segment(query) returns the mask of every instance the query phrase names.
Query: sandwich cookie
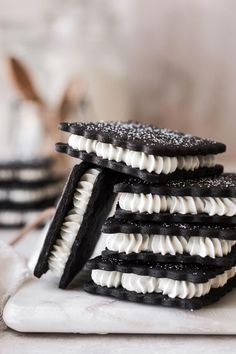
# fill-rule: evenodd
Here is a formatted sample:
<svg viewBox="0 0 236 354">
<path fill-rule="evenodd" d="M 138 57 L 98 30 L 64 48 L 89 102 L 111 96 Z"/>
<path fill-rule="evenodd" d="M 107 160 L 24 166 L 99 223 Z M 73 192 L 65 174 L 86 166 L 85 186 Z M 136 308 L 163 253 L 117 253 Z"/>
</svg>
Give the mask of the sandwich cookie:
<svg viewBox="0 0 236 354">
<path fill-rule="evenodd" d="M 232 266 L 236 264 L 236 226 L 210 225 L 178 224 L 170 223 L 143 222 L 127 220 L 121 220 L 113 218 L 108 218 L 103 227 L 103 233 L 106 244 L 106 249 L 101 253 L 104 258 L 122 259 L 127 261 L 138 260 L 150 262 L 205 264 L 220 266 Z"/>
<path fill-rule="evenodd" d="M 210 304 L 218 300 L 236 285 L 236 266 L 228 268 L 205 265 L 170 263 L 133 262 L 108 258 L 106 259 L 100 256 L 87 262 L 87 268 L 91 270 L 91 281 L 85 284 L 84 288 L 87 292 L 100 295 L 111 296 L 121 300 L 126 300 L 134 302 L 172 307 L 179 307 L 185 309 L 194 310 Z"/>
<path fill-rule="evenodd" d="M 114 199 L 113 187 L 118 175 L 107 169 L 103 170 L 90 163 L 83 162 L 73 168 L 68 180 L 61 198 L 58 204 L 56 212 L 50 226 L 40 255 L 34 271 L 35 277 L 40 277 L 50 269 L 53 273 L 59 277 L 59 288 L 65 288 L 83 267 L 93 251 L 101 232 L 101 228 L 111 209 Z"/>
<path fill-rule="evenodd" d="M 67 144 L 61 143 L 56 143 L 56 150 L 77 158 L 120 172 L 142 179 L 149 182 L 164 182 L 174 178 L 194 178 L 208 176 L 219 175 L 223 170 L 222 166 L 216 165 L 215 158 L 216 154 L 224 152 L 226 148 L 224 144 L 202 138 L 165 129 L 158 128 L 148 124 L 129 122 L 113 122 L 79 123 L 60 123 L 59 129 L 70 133 L 69 139 Z"/>
<path fill-rule="evenodd" d="M 202 178 L 198 180 L 174 180 L 162 185 L 145 183 L 139 179 L 128 178 L 128 179 L 114 186 L 114 192 L 119 193 L 118 200 L 118 207 L 116 213 L 116 217 L 121 218 L 126 218 L 134 220 L 139 220 L 163 222 L 198 223 L 209 223 L 236 224 L 236 174 L 228 173 L 217 177 Z"/>
</svg>

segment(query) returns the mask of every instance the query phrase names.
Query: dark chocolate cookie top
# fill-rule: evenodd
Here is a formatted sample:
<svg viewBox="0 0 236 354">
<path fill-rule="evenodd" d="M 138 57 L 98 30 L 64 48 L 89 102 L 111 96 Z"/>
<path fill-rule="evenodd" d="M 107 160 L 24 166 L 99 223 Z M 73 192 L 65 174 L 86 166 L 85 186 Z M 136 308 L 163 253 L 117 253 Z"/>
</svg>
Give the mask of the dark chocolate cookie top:
<svg viewBox="0 0 236 354">
<path fill-rule="evenodd" d="M 191 179 L 171 180 L 164 184 L 151 184 L 143 181 L 137 178 L 129 178 L 125 179 L 122 183 L 117 184 L 114 188 L 115 192 L 148 193 L 158 194 L 163 195 L 186 196 L 213 197 L 236 197 L 236 174 L 232 173 L 224 173 L 217 177 L 208 177 L 197 179 Z"/>
<path fill-rule="evenodd" d="M 90 139 L 94 139 L 106 143 L 110 143 L 117 146 L 130 149 L 136 151 L 142 151 L 148 154 L 153 154 L 163 156 L 197 155 L 217 154 L 226 151 L 226 145 L 211 140 L 190 135 L 157 127 L 147 124 L 135 122 L 99 122 L 95 123 L 91 122 L 83 123 L 78 122 L 74 123 L 59 123 L 59 129 L 69 132 L 73 134 L 80 135 Z"/>
<path fill-rule="evenodd" d="M 160 222 L 148 221 L 140 221 L 129 219 L 118 219 L 115 217 L 109 217 L 103 226 L 102 232 L 112 234 L 123 232 L 121 233 L 134 233 L 151 234 L 155 234 L 173 236 L 183 236 L 187 238 L 193 236 L 210 237 L 223 239 L 236 240 L 236 226 L 232 225 L 216 224 L 209 224 L 205 225 L 189 223 Z"/>
<path fill-rule="evenodd" d="M 216 267 L 212 265 L 193 264 L 173 263 L 145 262 L 140 260 L 134 261 L 136 260 L 129 261 L 116 258 L 104 258 L 101 256 L 99 256 L 89 260 L 86 265 L 88 269 L 99 269 L 109 271 L 117 271 L 125 273 L 132 273 L 140 275 L 145 275 L 157 277 L 168 278 L 176 280 L 184 280 L 193 282 L 197 283 L 206 282 L 210 279 L 225 272 L 226 268 L 222 267 Z"/>
</svg>

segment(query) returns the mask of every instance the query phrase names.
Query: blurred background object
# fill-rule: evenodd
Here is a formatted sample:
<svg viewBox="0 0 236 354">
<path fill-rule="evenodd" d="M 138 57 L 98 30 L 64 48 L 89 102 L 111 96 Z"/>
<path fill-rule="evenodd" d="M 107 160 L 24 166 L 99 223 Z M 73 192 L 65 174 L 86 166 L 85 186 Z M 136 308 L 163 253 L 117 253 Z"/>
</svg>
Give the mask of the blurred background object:
<svg viewBox="0 0 236 354">
<path fill-rule="evenodd" d="M 99 120 L 134 119 L 150 121 L 163 126 L 213 138 L 228 144 L 228 152 L 223 159 L 233 160 L 236 143 L 234 135 L 235 126 L 236 102 L 234 96 L 236 85 L 236 45 L 235 41 L 236 27 L 235 16 L 236 4 L 231 0 L 223 2 L 219 0 L 194 0 L 190 2 L 186 0 L 95 0 L 41 1 L 34 4 L 29 0 L 10 0 L 6 3 L 0 0 L 0 43 L 1 57 L 15 56 L 28 67 L 34 78 L 37 88 L 53 107 L 58 102 L 68 84 L 78 76 L 86 93 L 83 104 L 86 109 L 82 119 L 78 112 L 71 119 Z M 9 149 L 8 138 L 14 125 L 18 120 L 16 112 L 16 95 L 6 76 L 5 67 L 1 64 L 0 73 L 1 82 L 0 93 L 1 124 L 6 126 L 1 132 L 0 142 L 2 151 Z M 39 139 L 38 133 L 32 140 Z M 55 142 L 52 136 L 52 147 Z M 3 131 L 9 131 L 8 136 Z"/>
</svg>

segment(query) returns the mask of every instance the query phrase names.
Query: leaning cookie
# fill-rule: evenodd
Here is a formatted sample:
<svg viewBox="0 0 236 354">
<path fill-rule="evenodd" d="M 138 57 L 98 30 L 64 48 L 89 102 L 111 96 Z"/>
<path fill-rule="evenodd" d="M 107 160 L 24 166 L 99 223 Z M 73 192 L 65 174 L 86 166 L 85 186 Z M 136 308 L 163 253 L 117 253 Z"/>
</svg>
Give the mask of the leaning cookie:
<svg viewBox="0 0 236 354">
<path fill-rule="evenodd" d="M 170 263 L 189 263 L 204 264 L 220 266 L 232 266 L 236 264 L 236 226 L 210 225 L 178 224 L 170 223 L 141 222 L 128 220 L 123 220 L 112 218 L 108 218 L 103 227 L 103 232 L 106 248 L 102 253 L 103 257 L 108 258 L 128 260 L 135 260 Z"/>
<path fill-rule="evenodd" d="M 87 267 L 92 270 L 91 275 L 92 281 L 84 285 L 85 291 L 96 294 L 115 297 L 119 299 L 155 305 L 159 305 L 173 307 L 178 307 L 191 310 L 197 309 L 210 304 L 218 300 L 236 285 L 236 267 L 224 268 L 226 267 L 205 266 L 190 264 L 146 263 L 139 261 L 135 262 L 119 261 L 112 259 L 105 259 L 101 256 L 88 261 Z"/>
<path fill-rule="evenodd" d="M 54 217 L 52 221 L 44 244 L 34 271 L 35 276 L 40 277 L 50 269 L 55 274 L 60 278 L 59 287 L 65 288 L 83 267 L 87 260 L 91 255 L 101 232 L 101 228 L 111 208 L 114 198 L 113 187 L 117 176 L 111 170 L 103 170 L 97 167 L 92 164 L 83 162 L 73 168 L 62 196 L 60 200 Z"/>
<path fill-rule="evenodd" d="M 119 193 L 118 202 L 118 208 L 115 215 L 119 218 L 131 218 L 137 220 L 164 222 L 215 223 L 236 224 L 236 174 L 230 173 L 215 177 L 210 177 L 197 180 L 174 180 L 162 185 L 144 183 L 140 180 L 130 178 L 123 182 L 116 185 L 114 191 Z"/>
<path fill-rule="evenodd" d="M 67 144 L 61 143 L 56 144 L 56 150 L 77 158 L 130 175 L 137 177 L 150 182 L 165 182 L 170 179 L 175 178 L 191 178 L 218 175 L 222 172 L 223 168 L 215 163 L 215 155 L 224 152 L 226 148 L 224 144 L 190 135 L 159 128 L 147 124 L 130 122 L 99 122 L 97 123 L 61 123 L 58 127 L 62 130 L 71 133 Z"/>
</svg>

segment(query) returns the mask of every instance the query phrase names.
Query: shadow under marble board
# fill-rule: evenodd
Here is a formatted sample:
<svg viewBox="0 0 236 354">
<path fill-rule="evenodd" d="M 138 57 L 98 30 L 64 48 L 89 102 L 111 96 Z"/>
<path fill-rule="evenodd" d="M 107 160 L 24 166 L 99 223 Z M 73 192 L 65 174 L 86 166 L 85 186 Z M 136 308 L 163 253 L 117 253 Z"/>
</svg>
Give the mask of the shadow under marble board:
<svg viewBox="0 0 236 354">
<path fill-rule="evenodd" d="M 39 280 L 35 279 L 28 280 L 8 302 L 4 310 L 4 320 L 9 327 L 20 332 L 67 333 L 83 333 L 96 334 L 115 333 L 138 334 L 215 334 L 219 335 L 236 334 L 236 289 L 227 295 L 218 302 L 202 309 L 193 312 L 184 310 L 154 306 L 137 304 L 123 301 L 119 301 L 112 298 L 91 295 L 83 291 L 81 287 L 65 290 L 58 289 L 56 279 L 49 274 Z M 87 276 L 85 273 L 82 278 L 83 282 Z"/>
</svg>

